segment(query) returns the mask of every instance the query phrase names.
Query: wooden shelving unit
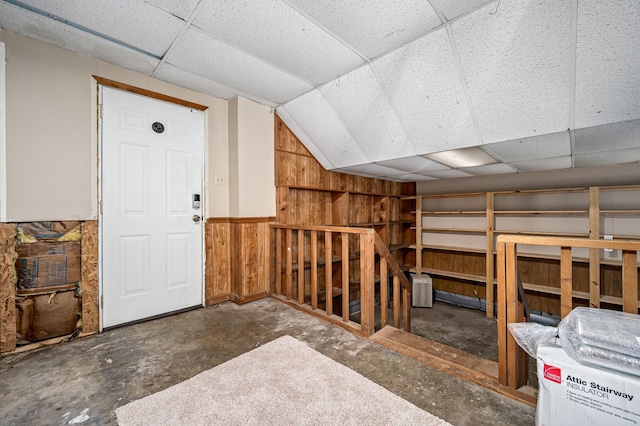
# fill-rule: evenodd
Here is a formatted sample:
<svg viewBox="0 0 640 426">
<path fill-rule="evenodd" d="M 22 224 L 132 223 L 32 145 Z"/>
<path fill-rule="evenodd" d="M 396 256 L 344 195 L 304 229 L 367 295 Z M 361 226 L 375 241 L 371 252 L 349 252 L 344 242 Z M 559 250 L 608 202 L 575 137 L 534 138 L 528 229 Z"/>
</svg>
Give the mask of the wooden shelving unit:
<svg viewBox="0 0 640 426">
<path fill-rule="evenodd" d="M 433 275 L 446 287 L 448 281 L 455 292 L 465 291 L 463 281 L 475 296 L 478 284 L 484 284 L 487 304 L 487 316 L 493 316 L 493 302 L 495 278 L 495 239 L 498 234 L 599 238 L 609 235 L 616 239 L 640 239 L 640 186 L 628 186 L 577 188 L 457 194 L 419 195 L 407 199 L 415 200 L 416 208 L 411 212 L 417 220 L 411 228 L 417 235 L 410 248 L 415 250 L 416 264 L 411 271 Z M 603 303 L 618 305 L 622 299 L 610 293 L 616 284 L 609 285 L 606 281 L 616 280 L 621 261 L 604 255 L 598 250 L 590 250 L 588 257 L 574 257 L 574 275 L 584 281 L 584 287 L 574 291 L 576 299 L 588 301 L 593 307 Z M 556 297 L 559 289 L 554 277 L 561 256 L 548 253 L 519 253 L 519 261 L 522 266 L 522 273 L 535 280 L 524 283 L 525 290 L 541 297 Z M 552 311 L 556 308 L 553 300 L 533 304 Z M 635 221 L 633 226 L 619 221 Z"/>
</svg>

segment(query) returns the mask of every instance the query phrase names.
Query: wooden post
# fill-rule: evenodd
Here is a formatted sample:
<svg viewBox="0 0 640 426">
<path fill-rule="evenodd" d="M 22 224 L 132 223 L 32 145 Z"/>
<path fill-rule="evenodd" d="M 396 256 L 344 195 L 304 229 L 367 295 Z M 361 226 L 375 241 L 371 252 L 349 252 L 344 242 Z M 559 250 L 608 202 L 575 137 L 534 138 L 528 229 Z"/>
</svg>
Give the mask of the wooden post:
<svg viewBox="0 0 640 426">
<path fill-rule="evenodd" d="M 507 385 L 507 366 L 508 362 L 507 357 L 507 337 L 506 304 L 506 292 L 505 288 L 506 284 L 505 243 L 498 243 L 497 246 L 497 299 L 498 303 L 497 307 L 498 327 L 498 364 L 499 372 L 498 377 L 500 385 Z"/>
<path fill-rule="evenodd" d="M 333 296 L 332 292 L 333 288 L 332 277 L 333 274 L 332 269 L 333 264 L 332 261 L 332 231 L 325 231 L 325 285 L 326 307 L 326 314 L 329 316 L 333 315 Z"/>
<path fill-rule="evenodd" d="M 486 294 L 485 298 L 486 302 L 486 315 L 489 319 L 494 317 L 494 258 L 493 252 L 494 248 L 494 230 L 495 226 L 494 213 L 494 194 L 491 192 L 486 192 L 486 251 L 485 255 L 486 261 Z"/>
<path fill-rule="evenodd" d="M 398 276 L 394 275 L 393 280 L 393 294 L 394 314 L 394 327 L 399 328 L 400 316 L 400 300 L 401 296 L 400 291 L 400 282 Z"/>
<path fill-rule="evenodd" d="M 349 302 L 350 296 L 349 292 L 350 288 L 349 275 L 349 233 L 341 233 L 342 245 L 342 317 L 344 322 L 349 322 Z"/>
<path fill-rule="evenodd" d="M 98 235 L 98 222 L 94 220 L 83 222 L 81 230 L 81 275 L 82 297 L 82 335 L 97 333 L 100 327 L 98 269 L 98 252 L 99 248 Z"/>
<path fill-rule="evenodd" d="M 561 276 L 561 318 L 566 317 L 571 311 L 573 309 L 572 304 L 572 257 L 571 247 L 561 247 L 561 258 L 560 262 Z"/>
<path fill-rule="evenodd" d="M 517 256 L 515 243 L 506 243 L 506 294 L 507 316 L 507 323 L 515 323 L 519 321 L 517 309 L 518 302 L 517 283 Z M 519 388 L 518 380 L 519 354 L 519 348 L 514 338 L 508 331 L 505 325 L 505 330 L 507 337 L 508 382 L 508 386 L 515 389 Z"/>
<path fill-rule="evenodd" d="M 423 257 L 422 248 L 422 197 L 418 196 L 416 198 L 416 272 L 420 275 L 422 272 L 422 255 Z"/>
<path fill-rule="evenodd" d="M 361 315 L 361 330 L 368 336 L 372 335 L 375 331 L 375 290 L 374 267 L 375 260 L 374 251 L 374 240 L 373 231 L 366 234 L 360 234 L 360 273 Z"/>
<path fill-rule="evenodd" d="M 304 304 L 305 294 L 304 272 L 305 270 L 304 258 L 305 258 L 304 248 L 305 232 L 302 228 L 297 230 L 298 240 L 298 255 L 297 259 L 298 269 L 297 289 L 298 297 L 298 304 Z"/>
<path fill-rule="evenodd" d="M 311 232 L 311 267 L 310 271 L 311 285 L 311 304 L 313 310 L 317 309 L 318 301 L 318 285 L 317 266 L 318 235 L 316 229 Z"/>
<path fill-rule="evenodd" d="M 291 301 L 292 297 L 292 287 L 293 275 L 292 268 L 293 258 L 292 247 L 293 233 L 292 229 L 286 229 L 286 269 L 285 292 L 286 298 Z"/>
<path fill-rule="evenodd" d="M 622 268 L 622 279 L 623 311 L 629 313 L 638 314 L 638 293 L 637 252 L 631 251 L 623 250 L 622 255 L 622 259 L 623 263 Z"/>
<path fill-rule="evenodd" d="M 589 251 L 589 270 L 590 284 L 589 288 L 590 302 L 590 307 L 595 308 L 600 308 L 600 250 L 592 247 Z M 600 220 L 599 197 L 599 187 L 589 187 L 589 239 L 600 239 Z"/>
<path fill-rule="evenodd" d="M 282 255 L 282 228 L 276 228 L 276 280 L 276 295 L 282 295 L 282 260 L 283 262 Z"/>
<path fill-rule="evenodd" d="M 381 257 L 380 262 L 380 300 L 381 322 L 381 328 L 383 328 L 387 325 L 388 319 L 388 289 L 389 285 L 388 278 L 388 271 L 387 260 L 383 257 Z"/>
<path fill-rule="evenodd" d="M 411 332 L 411 297 L 410 293 L 406 288 L 402 288 L 403 300 L 403 329 L 407 332 Z"/>
</svg>

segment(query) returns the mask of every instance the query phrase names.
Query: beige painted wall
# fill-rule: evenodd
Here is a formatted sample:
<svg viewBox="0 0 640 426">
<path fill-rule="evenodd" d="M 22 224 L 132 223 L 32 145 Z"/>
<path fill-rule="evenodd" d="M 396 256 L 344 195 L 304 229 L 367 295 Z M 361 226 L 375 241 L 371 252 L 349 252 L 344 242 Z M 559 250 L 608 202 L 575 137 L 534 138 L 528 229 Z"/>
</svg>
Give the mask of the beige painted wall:
<svg viewBox="0 0 640 426">
<path fill-rule="evenodd" d="M 274 116 L 270 108 L 242 98 L 236 98 L 229 101 L 230 167 L 230 182 L 229 186 L 231 191 L 230 204 L 231 215 L 238 217 L 254 217 L 275 216 L 274 153 Z"/>
<path fill-rule="evenodd" d="M 208 216 L 229 217 L 228 101 L 189 90 L 125 69 L 64 50 L 5 31 L 0 31 L 0 41 L 6 44 L 6 89 L 7 221 L 93 219 L 97 218 L 97 169 L 96 84 L 91 75 L 95 75 L 208 106 L 205 122 L 207 181 L 205 195 Z M 224 176 L 225 185 L 219 186 L 210 185 L 215 174 Z M 271 150 L 268 163 L 273 163 Z"/>
</svg>

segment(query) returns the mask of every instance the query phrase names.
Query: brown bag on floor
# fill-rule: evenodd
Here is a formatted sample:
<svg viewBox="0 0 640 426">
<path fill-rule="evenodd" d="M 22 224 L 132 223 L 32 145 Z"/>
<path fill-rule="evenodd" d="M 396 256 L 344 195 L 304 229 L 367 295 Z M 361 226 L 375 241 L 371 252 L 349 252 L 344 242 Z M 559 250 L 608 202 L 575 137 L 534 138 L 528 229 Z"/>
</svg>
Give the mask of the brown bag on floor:
<svg viewBox="0 0 640 426">
<path fill-rule="evenodd" d="M 33 314 L 31 330 L 28 340 L 42 340 L 65 335 L 70 334 L 75 331 L 80 311 L 80 299 L 76 298 L 73 291 L 64 291 L 55 293 L 36 296 L 32 296 L 33 300 Z"/>
</svg>

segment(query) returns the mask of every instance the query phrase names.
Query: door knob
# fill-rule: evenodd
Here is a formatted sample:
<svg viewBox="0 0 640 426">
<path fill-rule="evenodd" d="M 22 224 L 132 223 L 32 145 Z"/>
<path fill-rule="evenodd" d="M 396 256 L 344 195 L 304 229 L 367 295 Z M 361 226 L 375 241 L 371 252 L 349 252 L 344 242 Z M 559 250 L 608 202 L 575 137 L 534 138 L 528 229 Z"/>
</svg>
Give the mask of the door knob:
<svg viewBox="0 0 640 426">
<path fill-rule="evenodd" d="M 193 218 L 192 218 L 195 223 L 196 223 L 200 222 L 201 218 L 199 215 L 193 215 Z"/>
</svg>

